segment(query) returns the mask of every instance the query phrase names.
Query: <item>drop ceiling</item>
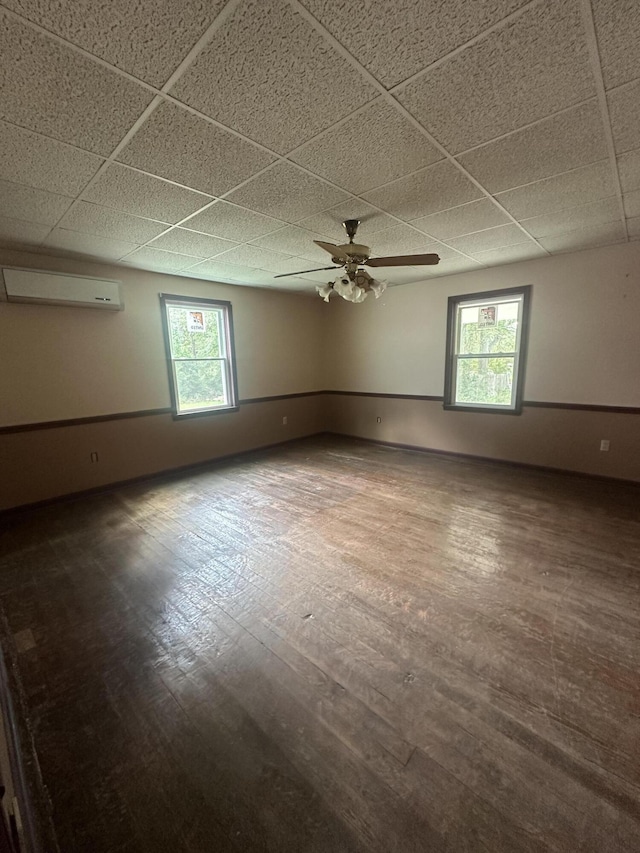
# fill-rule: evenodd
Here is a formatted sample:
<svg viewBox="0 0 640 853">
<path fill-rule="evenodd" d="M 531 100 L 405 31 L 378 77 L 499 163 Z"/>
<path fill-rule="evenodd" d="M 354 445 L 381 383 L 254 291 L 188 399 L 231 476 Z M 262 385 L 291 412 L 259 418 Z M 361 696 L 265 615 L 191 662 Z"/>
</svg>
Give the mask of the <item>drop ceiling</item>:
<svg viewBox="0 0 640 853">
<path fill-rule="evenodd" d="M 329 257 L 312 240 L 343 241 L 342 219 L 361 218 L 358 240 L 372 245 L 373 254 L 439 253 L 439 267 L 387 269 L 384 276 L 394 284 L 640 238 L 640 4 L 635 0 L 401 0 L 230 0 L 85 0 L 61 4 L 40 0 L 5 0 L 0 6 L 0 244 L 54 255 L 98 258 L 133 267 L 247 285 L 312 291 L 327 272 L 274 279 L 274 275 L 326 265 Z"/>
</svg>

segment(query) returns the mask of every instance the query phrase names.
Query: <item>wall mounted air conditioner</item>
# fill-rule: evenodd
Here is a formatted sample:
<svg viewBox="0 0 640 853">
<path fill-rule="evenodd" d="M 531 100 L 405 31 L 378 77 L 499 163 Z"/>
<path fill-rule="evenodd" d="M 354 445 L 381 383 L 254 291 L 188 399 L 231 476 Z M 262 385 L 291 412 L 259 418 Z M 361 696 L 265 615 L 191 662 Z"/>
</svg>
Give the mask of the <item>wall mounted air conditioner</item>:
<svg viewBox="0 0 640 853">
<path fill-rule="evenodd" d="M 124 306 L 121 294 L 121 287 L 119 281 L 58 273 L 38 270 L 3 267 L 1 271 L 7 301 L 11 303 L 32 303 L 64 306 L 87 307 L 115 310 L 123 310 Z"/>
</svg>

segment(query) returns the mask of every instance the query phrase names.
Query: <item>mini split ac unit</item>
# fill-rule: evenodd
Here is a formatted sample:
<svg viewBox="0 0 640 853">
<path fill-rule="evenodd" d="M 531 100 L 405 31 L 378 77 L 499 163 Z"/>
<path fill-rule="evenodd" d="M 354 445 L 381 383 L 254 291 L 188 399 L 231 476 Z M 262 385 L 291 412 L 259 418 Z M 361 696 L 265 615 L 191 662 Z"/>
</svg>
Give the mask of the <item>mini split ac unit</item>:
<svg viewBox="0 0 640 853">
<path fill-rule="evenodd" d="M 19 268 L 3 267 L 1 271 L 8 303 L 31 303 L 64 306 L 87 307 L 114 310 L 123 310 L 124 306 L 119 281 Z"/>
</svg>

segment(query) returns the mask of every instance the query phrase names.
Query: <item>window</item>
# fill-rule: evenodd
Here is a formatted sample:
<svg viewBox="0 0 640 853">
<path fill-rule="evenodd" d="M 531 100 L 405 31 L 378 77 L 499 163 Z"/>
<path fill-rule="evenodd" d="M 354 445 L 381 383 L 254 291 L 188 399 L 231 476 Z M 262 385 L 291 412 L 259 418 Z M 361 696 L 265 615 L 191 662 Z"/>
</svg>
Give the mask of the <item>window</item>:
<svg viewBox="0 0 640 853">
<path fill-rule="evenodd" d="M 161 300 L 172 402 L 175 414 L 181 416 L 237 409 L 237 384 L 235 375 L 231 303 L 222 301 L 190 298 L 161 294 Z"/>
<path fill-rule="evenodd" d="M 447 352 L 445 375 L 445 408 L 480 411 L 484 410 L 520 413 L 524 378 L 530 285 L 516 290 L 503 290 L 448 298 Z"/>
</svg>

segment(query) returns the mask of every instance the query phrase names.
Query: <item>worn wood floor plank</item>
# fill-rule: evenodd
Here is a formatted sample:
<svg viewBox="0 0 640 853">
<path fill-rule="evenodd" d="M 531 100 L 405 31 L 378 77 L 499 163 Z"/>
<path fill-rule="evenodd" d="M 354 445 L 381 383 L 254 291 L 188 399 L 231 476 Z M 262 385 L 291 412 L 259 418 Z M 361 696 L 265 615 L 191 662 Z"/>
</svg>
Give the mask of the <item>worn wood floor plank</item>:
<svg viewBox="0 0 640 853">
<path fill-rule="evenodd" d="M 20 683 L 62 850 L 104 853 L 160 850 L 378 853 L 634 851 L 640 850 L 640 489 L 394 450 L 345 440 L 313 439 L 163 482 L 135 486 L 15 516 L 0 529 L 0 600 L 7 627 L 2 643 L 17 663 Z"/>
</svg>

